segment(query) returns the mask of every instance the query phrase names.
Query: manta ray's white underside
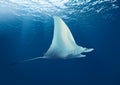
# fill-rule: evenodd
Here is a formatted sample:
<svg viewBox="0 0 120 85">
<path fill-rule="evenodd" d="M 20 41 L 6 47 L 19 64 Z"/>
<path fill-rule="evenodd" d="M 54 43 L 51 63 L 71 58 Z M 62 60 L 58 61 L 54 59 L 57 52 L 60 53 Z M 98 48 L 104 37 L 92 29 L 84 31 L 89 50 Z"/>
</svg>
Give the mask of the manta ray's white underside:
<svg viewBox="0 0 120 85">
<path fill-rule="evenodd" d="M 26 61 L 37 60 L 35 59 L 44 58 L 48 59 L 55 58 L 60 58 L 64 59 L 75 58 L 79 58 L 84 57 L 87 55 L 83 55 L 81 54 L 85 52 L 89 52 L 93 51 L 93 48 L 90 48 L 90 49 L 82 47 L 83 46 L 78 46 L 75 41 L 73 37 L 71 32 L 70 31 L 68 27 L 60 17 L 54 16 L 54 33 L 52 43 L 50 46 L 50 47 L 46 53 L 45 53 L 43 57 L 37 57 L 32 59 L 24 60 Z"/>
</svg>

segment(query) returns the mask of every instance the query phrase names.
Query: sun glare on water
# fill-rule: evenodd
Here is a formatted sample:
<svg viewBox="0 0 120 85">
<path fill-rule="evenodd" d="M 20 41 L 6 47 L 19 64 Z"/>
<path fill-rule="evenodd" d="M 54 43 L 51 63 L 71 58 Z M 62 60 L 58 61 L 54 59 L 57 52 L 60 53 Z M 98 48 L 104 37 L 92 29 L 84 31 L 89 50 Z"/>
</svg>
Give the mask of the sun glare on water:
<svg viewBox="0 0 120 85">
<path fill-rule="evenodd" d="M 72 15 L 76 16 L 80 16 L 85 13 L 89 13 L 87 14 L 89 15 L 93 13 L 100 13 L 105 12 L 109 10 L 119 8 L 119 6 L 117 4 L 117 0 L 0 0 L 0 14 L 4 14 L 9 12 L 17 16 L 30 16 L 42 18 L 44 15 L 44 17 L 48 17 L 55 16 L 53 15 L 59 16 L 63 18 L 68 18 Z"/>
</svg>

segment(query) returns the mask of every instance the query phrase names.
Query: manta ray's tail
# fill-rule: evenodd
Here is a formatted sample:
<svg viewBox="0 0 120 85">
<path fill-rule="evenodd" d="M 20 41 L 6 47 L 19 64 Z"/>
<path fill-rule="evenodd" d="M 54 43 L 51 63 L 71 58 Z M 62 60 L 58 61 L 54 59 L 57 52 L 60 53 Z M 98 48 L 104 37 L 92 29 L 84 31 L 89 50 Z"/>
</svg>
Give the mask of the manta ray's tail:
<svg viewBox="0 0 120 85">
<path fill-rule="evenodd" d="M 33 58 L 20 61 L 9 64 L 12 65 L 12 66 L 18 64 L 31 61 L 39 59 L 46 59 L 46 57 L 42 56 L 44 57 L 37 57 Z"/>
<path fill-rule="evenodd" d="M 44 57 L 37 57 L 25 60 L 21 61 L 24 62 L 31 61 L 39 59 L 45 59 L 47 57 L 42 56 Z"/>
</svg>

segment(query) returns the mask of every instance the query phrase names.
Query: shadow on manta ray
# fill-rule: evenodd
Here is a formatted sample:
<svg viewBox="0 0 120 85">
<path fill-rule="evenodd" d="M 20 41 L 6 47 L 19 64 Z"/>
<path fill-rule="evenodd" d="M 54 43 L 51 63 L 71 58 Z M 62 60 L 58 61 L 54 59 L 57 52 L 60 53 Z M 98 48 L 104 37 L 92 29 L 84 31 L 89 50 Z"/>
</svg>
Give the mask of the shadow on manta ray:
<svg viewBox="0 0 120 85">
<path fill-rule="evenodd" d="M 86 52 L 90 52 L 94 50 L 93 48 L 88 48 L 90 49 L 86 48 L 82 47 L 83 46 L 78 46 L 75 41 L 73 37 L 71 32 L 70 31 L 68 27 L 60 17 L 56 16 L 54 16 L 54 34 L 53 38 L 52 43 L 50 46 L 50 47 L 46 53 L 43 55 L 45 56 L 33 58 L 31 59 L 23 60 L 22 62 L 35 60 L 38 59 L 42 58 L 47 59 L 64 59 L 79 58 L 87 56 L 82 54 L 82 53 Z"/>
</svg>

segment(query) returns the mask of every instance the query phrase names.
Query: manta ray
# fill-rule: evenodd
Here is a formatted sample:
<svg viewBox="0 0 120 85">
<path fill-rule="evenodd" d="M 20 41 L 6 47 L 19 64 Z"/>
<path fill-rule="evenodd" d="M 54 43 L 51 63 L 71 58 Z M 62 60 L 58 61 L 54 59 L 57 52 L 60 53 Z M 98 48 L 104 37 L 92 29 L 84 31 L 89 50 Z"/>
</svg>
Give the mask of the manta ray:
<svg viewBox="0 0 120 85">
<path fill-rule="evenodd" d="M 49 48 L 45 54 L 43 55 L 45 56 L 40 57 L 36 57 L 31 59 L 23 60 L 26 61 L 30 61 L 42 58 L 47 59 L 54 59 L 59 58 L 64 59 L 79 58 L 87 56 L 85 55 L 81 54 L 85 52 L 89 52 L 93 51 L 93 48 L 88 48 L 77 45 L 70 30 L 63 20 L 59 17 L 57 16 L 52 17 L 54 18 L 54 32 L 52 42 Z"/>
</svg>

